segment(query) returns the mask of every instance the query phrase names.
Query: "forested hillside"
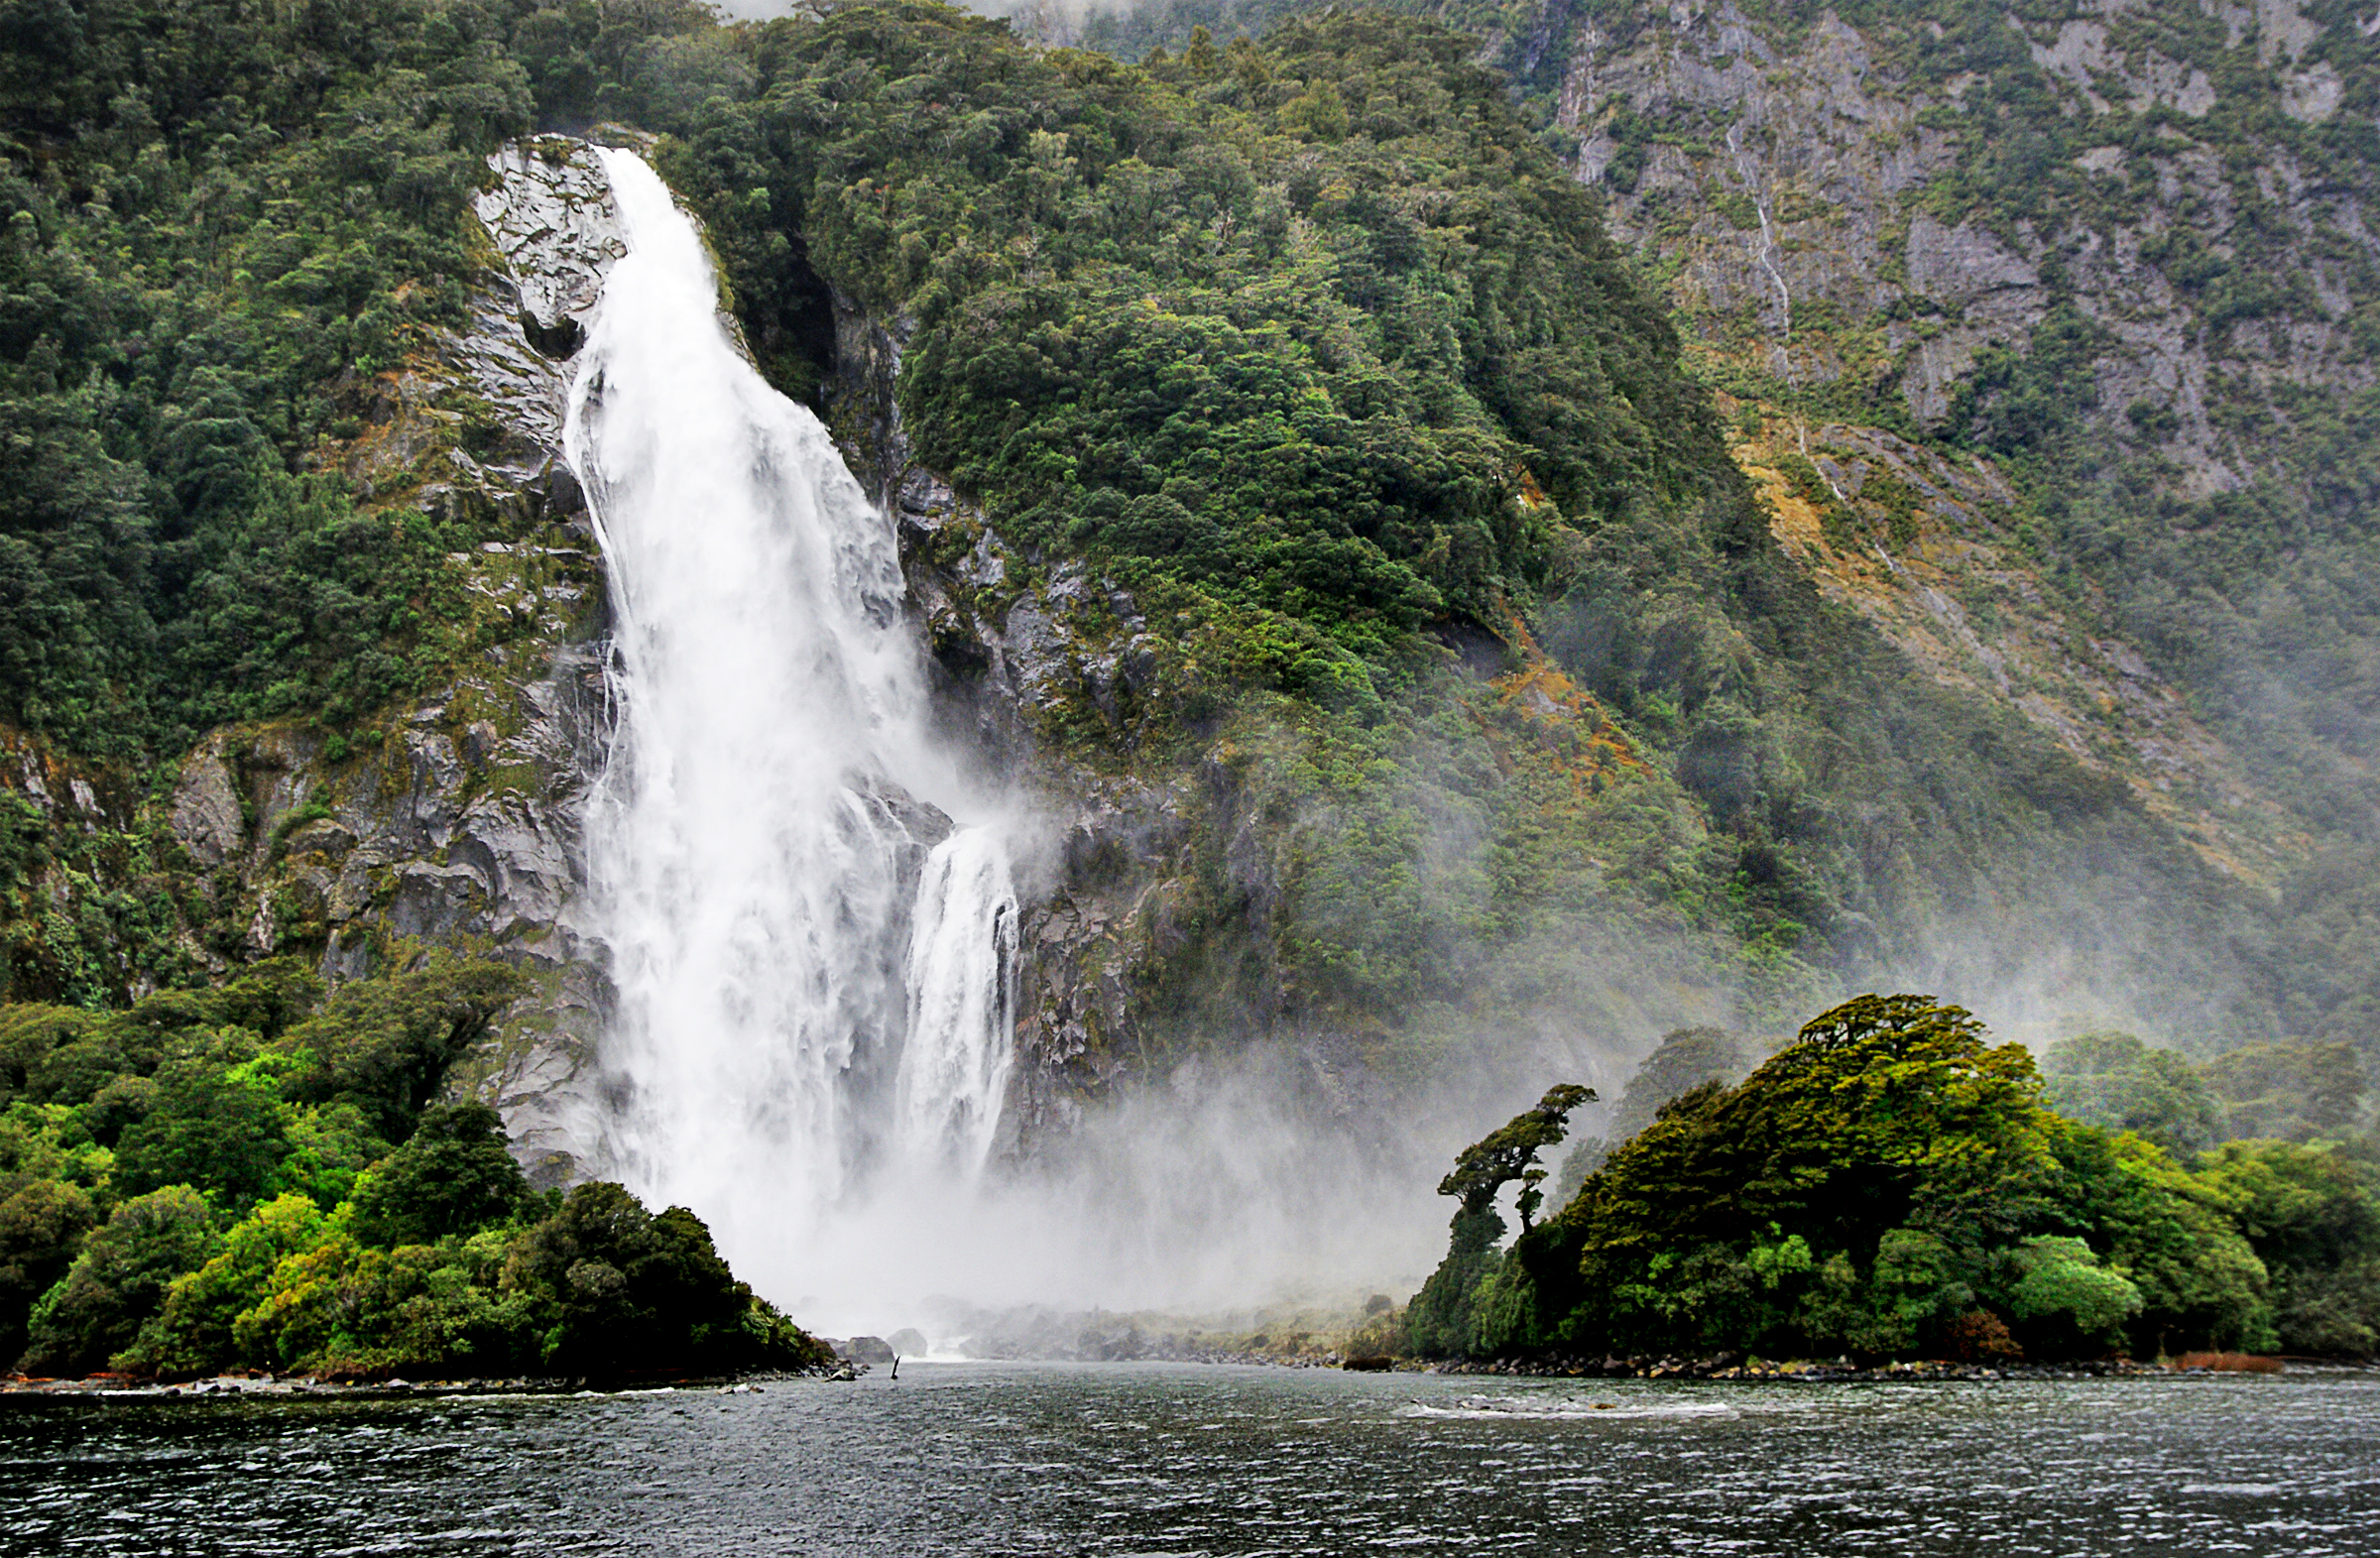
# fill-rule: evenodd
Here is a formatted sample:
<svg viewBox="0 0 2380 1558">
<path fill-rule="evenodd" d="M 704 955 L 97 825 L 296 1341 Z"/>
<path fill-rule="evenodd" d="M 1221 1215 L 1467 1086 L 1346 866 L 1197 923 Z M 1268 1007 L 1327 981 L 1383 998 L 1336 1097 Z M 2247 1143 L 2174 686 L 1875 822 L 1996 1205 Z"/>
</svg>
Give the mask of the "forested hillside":
<svg viewBox="0 0 2380 1558">
<path fill-rule="evenodd" d="M 1770 342 L 1757 295 L 1694 280 L 1696 235 L 1771 231 L 1767 183 L 1747 211 L 1721 187 L 1762 139 L 1652 93 L 1553 91 L 1680 25 L 1626 9 L 1451 19 L 1528 41 L 1477 64 L 1478 37 L 1391 15 L 1295 18 L 1254 41 L 1188 34 L 1142 62 L 1026 43 L 1005 24 L 926 4 L 853 5 L 752 26 L 669 5 L 562 11 L 490 0 L 392 7 L 60 7 L 11 43 L 6 90 L 7 659 L 10 996 L 103 1007 L 333 937 L 315 899 L 259 894 L 300 812 L 261 823 L 250 876 L 226 886 L 173 825 L 191 743 L 232 721 L 333 771 L 403 748 L 413 705 L 513 651 L 545 655 L 561 630 L 485 584 L 488 547 L 557 546 L 554 514 L 480 498 L 468 477 L 513 437 L 489 404 L 427 369 L 500 263 L 469 209 L 504 139 L 540 130 L 658 135 L 654 161 L 705 221 L 748 340 L 777 384 L 829 411 L 863 464 L 874 436 L 834 342 L 869 329 L 896 347 L 899 437 L 919 468 L 949 479 L 968 518 L 903 536 L 951 695 L 981 695 L 987 643 L 1057 614 L 1089 673 L 1027 707 L 1029 789 L 1156 794 L 1189 831 L 1112 937 L 1083 918 L 1136 1038 L 1082 1036 L 1100 1079 L 1254 1028 L 1314 1035 L 1384 1079 L 1442 1076 L 1513 1047 L 1628 1048 L 1683 1018 L 1776 1026 L 1845 980 L 1921 980 L 2041 1034 L 2115 1021 L 2202 1049 L 2362 1030 L 2352 881 L 2324 896 L 2298 864 L 2359 840 L 2353 401 L 2332 396 L 2339 459 L 2292 466 L 2253 430 L 2228 434 L 2229 491 L 2192 489 L 2208 442 L 2130 390 L 2118 424 L 2056 365 L 2087 345 L 2082 249 L 2059 270 L 2036 252 L 2052 225 L 2155 186 L 2168 132 L 2228 120 L 2127 108 L 2136 174 L 2069 169 L 2059 75 L 1987 25 L 1881 22 L 1864 79 L 1958 69 L 1980 85 L 1912 111 L 1941 168 L 1901 185 L 1903 233 L 1998 231 L 2056 302 L 2018 338 L 1976 340 L 1950 399 L 1903 393 L 1904 334 L 1957 335 L 1898 282 L 1869 324 L 1804 301 Z M 2205 773 L 2245 776 L 2240 821 L 2096 738 L 2129 716 L 2016 665 L 2005 686 L 1920 652 L 1885 577 L 1988 555 L 2025 621 L 2105 660 L 2140 644 L 2225 756 Z M 1839 27 L 1787 12 L 1677 34 L 1737 60 L 1837 38 Z M 2299 623 L 2296 642 L 2343 677 L 2320 697 L 2258 703 L 2193 656 L 2297 687 L 2298 652 L 2241 625 Z M 2354 185 L 2353 111 L 2304 125 L 2279 110 L 2251 120 Z M 2330 69 L 2350 109 L 2365 77 L 2322 34 L 2290 66 Z M 2287 299 L 2224 315 L 2227 340 L 2278 339 Z M 1984 166 L 2030 135 L 2048 173 L 2009 180 Z M 1986 623 L 1990 601 L 1950 578 L 1940 619 Z"/>
</svg>

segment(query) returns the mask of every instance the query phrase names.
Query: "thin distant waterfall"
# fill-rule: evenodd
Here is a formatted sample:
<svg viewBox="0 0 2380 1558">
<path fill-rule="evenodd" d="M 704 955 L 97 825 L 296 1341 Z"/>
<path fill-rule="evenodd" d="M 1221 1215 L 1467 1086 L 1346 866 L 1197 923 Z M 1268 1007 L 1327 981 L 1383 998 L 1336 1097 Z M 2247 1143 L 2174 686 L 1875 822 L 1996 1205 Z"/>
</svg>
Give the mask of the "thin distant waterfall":
<svg viewBox="0 0 2380 1558">
<path fill-rule="evenodd" d="M 588 816 L 588 876 L 618 997 L 607 1064 L 627 1084 L 608 1128 L 615 1169 L 651 1199 L 688 1204 L 712 1221 L 731 1255 L 826 1214 L 887 1156 L 972 1180 L 991 1148 L 1011 1063 L 1016 907 L 1004 843 L 989 827 L 946 828 L 929 801 L 964 809 L 927 736 L 919 651 L 902 615 L 903 587 L 892 526 L 869 504 L 816 417 L 773 391 L 737 350 L 719 316 L 716 281 L 696 230 L 640 157 L 604 151 L 628 250 L 609 274 L 572 393 L 565 448 L 590 498 L 616 612 L 614 747 Z"/>
</svg>

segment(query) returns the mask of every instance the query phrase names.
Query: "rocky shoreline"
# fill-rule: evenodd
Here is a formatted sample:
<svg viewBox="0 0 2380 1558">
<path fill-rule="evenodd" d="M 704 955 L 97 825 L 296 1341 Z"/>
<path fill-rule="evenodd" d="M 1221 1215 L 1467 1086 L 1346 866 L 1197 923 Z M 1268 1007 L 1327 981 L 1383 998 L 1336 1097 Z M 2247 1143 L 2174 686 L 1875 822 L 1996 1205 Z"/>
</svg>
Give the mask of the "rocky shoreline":
<svg viewBox="0 0 2380 1558">
<path fill-rule="evenodd" d="M 1439 1374 L 1516 1377 L 1790 1382 L 1940 1380 L 2036 1380 L 2196 1376 L 2211 1374 L 2274 1374 L 2314 1369 L 2328 1372 L 2380 1373 L 2380 1362 L 2263 1358 L 2211 1368 L 2118 1358 L 2048 1363 L 2001 1362 L 1988 1364 L 1942 1360 L 1899 1361 L 1860 1366 L 1847 1360 L 1771 1362 L 1725 1354 L 1698 1360 L 1606 1357 L 1600 1360 L 1561 1358 L 1437 1362 L 1393 1360 L 1393 1368 Z"/>
<path fill-rule="evenodd" d="M 141 1379 L 119 1375 L 97 1375 L 79 1378 L 49 1378 L 21 1376 L 0 1377 L 0 1396 L 17 1395 L 130 1397 L 153 1399 L 318 1398 L 413 1398 L 458 1396 L 591 1396 L 651 1390 L 712 1389 L 721 1394 L 759 1392 L 772 1385 L 805 1379 L 850 1379 L 868 1372 L 867 1367 L 839 1364 L 801 1373 L 772 1373 L 735 1380 L 690 1378 L 606 1381 L 598 1388 L 585 1378 L 496 1378 L 413 1381 L 402 1378 L 372 1380 L 235 1374 L 185 1380 Z"/>
<path fill-rule="evenodd" d="M 1591 1378 L 1731 1382 L 2000 1381 L 2166 1378 L 2241 1373 L 2380 1373 L 2380 1362 L 2309 1359 L 2259 1360 L 2260 1368 L 2202 1368 L 2118 1358 L 2047 1364 L 2005 1363 L 1988 1365 L 1937 1360 L 1858 1365 L 1840 1360 L 1769 1362 L 1724 1354 L 1708 1359 L 1503 1359 L 1488 1361 L 1444 1361 L 1323 1354 L 1284 1357 L 1243 1352 L 1153 1351 L 1131 1362 L 1542 1378 Z M 69 1379 L 0 1377 L 0 1395 L 92 1396 L 160 1399 L 305 1398 L 418 1398 L 452 1396 L 592 1396 L 659 1389 L 750 1393 L 800 1380 L 851 1381 L 874 1371 L 871 1362 L 844 1358 L 804 1373 L 774 1373 L 738 1380 L 682 1379 L 606 1382 L 600 1389 L 581 1378 L 471 1378 L 412 1381 L 232 1375 L 189 1380 L 144 1380 L 112 1374 Z"/>
</svg>

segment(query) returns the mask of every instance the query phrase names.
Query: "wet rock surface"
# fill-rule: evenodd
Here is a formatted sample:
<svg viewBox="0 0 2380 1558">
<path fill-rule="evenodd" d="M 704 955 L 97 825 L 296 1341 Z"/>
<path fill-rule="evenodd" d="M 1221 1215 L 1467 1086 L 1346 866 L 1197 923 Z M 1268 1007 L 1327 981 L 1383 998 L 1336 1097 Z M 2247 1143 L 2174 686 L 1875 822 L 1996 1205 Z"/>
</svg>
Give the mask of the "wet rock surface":
<svg viewBox="0 0 2380 1558">
<path fill-rule="evenodd" d="M 323 944 L 322 972 L 333 981 L 360 975 L 407 942 L 486 950 L 529 971 L 535 986 L 456 1068 L 451 1085 L 498 1106 L 532 1178 L 548 1185 L 574 1178 L 592 1147 L 595 1049 L 608 997 L 598 955 L 577 917 L 586 886 L 580 818 L 607 742 L 601 561 L 560 443 L 572 359 L 607 267 L 625 250 L 602 171 L 588 142 L 551 136 L 507 147 L 489 160 L 497 180 L 475 203 L 503 265 L 472 293 L 468 327 L 437 342 L 433 366 L 416 366 L 381 395 L 384 422 L 346 451 L 346 470 L 395 504 L 481 517 L 481 531 L 513 536 L 448 559 L 466 572 L 469 606 L 495 639 L 467 675 L 384 719 L 375 737 L 353 744 L 298 726 L 236 727 L 212 733 L 183 759 L 167 814 L 171 832 L 247 926 L 245 956 Z M 496 433 L 473 453 L 451 446 L 421 455 L 420 442 L 446 436 L 444 402 L 459 392 L 492 410 Z"/>
<path fill-rule="evenodd" d="M 1352 1115 L 1368 1083 L 1345 1035 L 1304 1019 L 1280 973 L 1276 926 L 1284 833 L 1267 824 L 1228 753 L 1156 754 L 1139 741 L 1166 648 L 1132 595 L 1079 561 L 1042 558 L 999 533 L 984 510 L 915 458 L 893 392 L 912 320 L 876 318 L 847 300 L 836 300 L 836 369 L 827 386 L 827 419 L 853 470 L 895 526 L 912 612 L 925 642 L 942 731 L 1036 826 L 1018 856 L 1022 916 L 1015 1066 L 995 1153 L 1011 1158 L 1032 1154 L 1079 1124 L 1088 1105 L 1130 1077 L 1175 1072 L 1178 1084 L 1195 1086 L 1197 1063 L 1177 1059 L 1219 1032 L 1274 1053 L 1281 1082 L 1305 1111 Z"/>
</svg>

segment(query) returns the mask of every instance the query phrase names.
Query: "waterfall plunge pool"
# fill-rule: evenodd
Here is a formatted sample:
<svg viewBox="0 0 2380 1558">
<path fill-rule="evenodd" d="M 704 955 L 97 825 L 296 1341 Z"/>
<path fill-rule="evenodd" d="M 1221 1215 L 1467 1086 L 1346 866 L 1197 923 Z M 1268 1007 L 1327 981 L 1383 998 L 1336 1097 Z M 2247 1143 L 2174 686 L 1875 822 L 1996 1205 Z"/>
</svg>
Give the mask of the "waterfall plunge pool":
<svg viewBox="0 0 2380 1558">
<path fill-rule="evenodd" d="M 692 1389 L 602 1396 L 205 1401 L 80 1397 L 0 1397 L 0 1520 L 13 1554 L 611 1554 L 1121 1555 L 1415 1553 L 2370 1554 L 2380 1525 L 2380 1375 L 2336 1374 L 1991 1383 L 1798 1385 L 1536 1380 L 1199 1366 L 905 1363 L 897 1382 L 880 1371 L 854 1384 L 787 1380 L 742 1396 Z"/>
</svg>

